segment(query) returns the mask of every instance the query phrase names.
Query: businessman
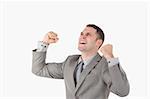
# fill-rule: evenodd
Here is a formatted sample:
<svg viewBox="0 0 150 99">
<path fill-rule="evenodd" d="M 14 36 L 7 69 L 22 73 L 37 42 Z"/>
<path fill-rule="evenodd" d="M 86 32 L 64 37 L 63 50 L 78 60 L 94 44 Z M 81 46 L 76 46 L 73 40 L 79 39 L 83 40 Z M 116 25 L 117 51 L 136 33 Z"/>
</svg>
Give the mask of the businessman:
<svg viewBox="0 0 150 99">
<path fill-rule="evenodd" d="M 93 24 L 88 24 L 83 30 L 80 34 L 79 40 L 78 43 L 78 48 L 81 53 L 81 55 L 72 55 L 68 56 L 66 60 L 64 62 L 60 63 L 45 63 L 47 49 L 49 44 L 55 43 L 59 40 L 58 37 L 57 33 L 51 32 L 47 33 L 44 38 L 43 41 L 38 42 L 38 48 L 34 50 L 33 50 L 32 71 L 35 75 L 39 76 L 52 78 L 57 79 L 64 79 L 66 88 L 66 99 L 108 99 L 109 93 L 112 92 L 117 95 L 122 97 L 128 95 L 129 91 L 129 84 L 126 75 L 119 62 L 118 58 L 114 57 L 113 52 L 113 48 L 111 44 L 109 44 L 102 46 L 102 45 L 104 41 L 104 34 L 101 28 Z M 101 51 L 103 55 L 101 57 L 99 53 L 98 53 L 99 49 Z"/>
</svg>

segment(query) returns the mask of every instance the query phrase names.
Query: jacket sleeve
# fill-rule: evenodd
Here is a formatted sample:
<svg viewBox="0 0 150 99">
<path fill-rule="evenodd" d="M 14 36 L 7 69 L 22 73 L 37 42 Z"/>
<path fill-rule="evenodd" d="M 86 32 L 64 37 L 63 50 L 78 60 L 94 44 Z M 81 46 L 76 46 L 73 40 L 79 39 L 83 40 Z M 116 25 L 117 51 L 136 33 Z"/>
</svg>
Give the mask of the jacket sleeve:
<svg viewBox="0 0 150 99">
<path fill-rule="evenodd" d="M 33 73 L 38 76 L 45 77 L 53 78 L 57 79 L 61 79 L 65 78 L 63 76 L 63 69 L 65 62 L 59 63 L 45 63 L 46 56 L 46 52 L 38 52 L 35 50 L 33 50 L 32 55 L 32 73 Z"/>
<path fill-rule="evenodd" d="M 107 62 L 103 69 L 103 77 L 104 81 L 107 85 L 107 86 L 111 92 L 115 93 L 115 94 L 120 96 L 123 97 L 128 95 L 129 93 L 129 89 L 130 89 L 128 80 L 125 73 L 119 64 L 115 65 L 111 67 L 108 67 Z"/>
</svg>

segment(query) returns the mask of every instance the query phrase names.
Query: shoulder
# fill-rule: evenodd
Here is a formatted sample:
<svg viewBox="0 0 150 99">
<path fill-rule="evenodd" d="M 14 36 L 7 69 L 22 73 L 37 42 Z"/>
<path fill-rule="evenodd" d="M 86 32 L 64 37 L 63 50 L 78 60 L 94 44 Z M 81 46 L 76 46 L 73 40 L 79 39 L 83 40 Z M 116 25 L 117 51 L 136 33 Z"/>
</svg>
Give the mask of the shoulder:
<svg viewBox="0 0 150 99">
<path fill-rule="evenodd" d="M 70 55 L 66 58 L 69 59 L 77 59 L 82 55 L 76 54 L 74 55 Z"/>
</svg>

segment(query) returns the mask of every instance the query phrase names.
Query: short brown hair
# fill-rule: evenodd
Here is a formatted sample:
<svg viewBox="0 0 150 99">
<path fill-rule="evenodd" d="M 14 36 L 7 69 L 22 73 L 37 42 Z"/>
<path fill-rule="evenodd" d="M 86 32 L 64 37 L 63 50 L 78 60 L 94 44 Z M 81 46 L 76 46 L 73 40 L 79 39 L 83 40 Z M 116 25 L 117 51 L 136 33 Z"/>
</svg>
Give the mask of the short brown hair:
<svg viewBox="0 0 150 99">
<path fill-rule="evenodd" d="M 94 24 L 89 24 L 85 26 L 87 27 L 91 27 L 95 29 L 96 29 L 98 35 L 98 39 L 102 39 L 103 43 L 104 42 L 104 38 L 105 36 L 103 30 L 101 28 Z"/>
</svg>

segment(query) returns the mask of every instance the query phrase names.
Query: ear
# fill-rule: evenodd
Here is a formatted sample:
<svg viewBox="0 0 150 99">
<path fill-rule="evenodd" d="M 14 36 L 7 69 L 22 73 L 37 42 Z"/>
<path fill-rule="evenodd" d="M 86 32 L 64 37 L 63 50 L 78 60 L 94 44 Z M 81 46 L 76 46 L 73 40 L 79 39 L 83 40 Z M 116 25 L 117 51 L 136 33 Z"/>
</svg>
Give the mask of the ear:
<svg viewBox="0 0 150 99">
<path fill-rule="evenodd" d="M 102 44 L 102 42 L 103 44 L 102 39 L 98 39 L 96 42 L 96 47 L 99 48 Z"/>
</svg>

